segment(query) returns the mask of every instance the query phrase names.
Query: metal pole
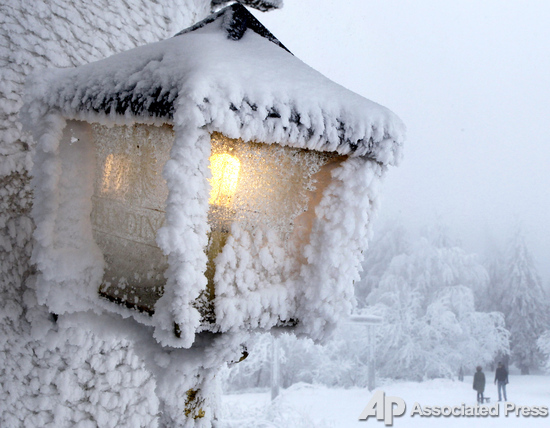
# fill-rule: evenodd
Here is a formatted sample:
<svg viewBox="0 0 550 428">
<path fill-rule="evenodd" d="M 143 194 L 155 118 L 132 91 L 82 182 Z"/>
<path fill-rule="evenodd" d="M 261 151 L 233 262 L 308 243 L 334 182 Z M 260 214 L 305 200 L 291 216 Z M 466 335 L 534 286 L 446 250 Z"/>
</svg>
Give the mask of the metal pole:
<svg viewBox="0 0 550 428">
<path fill-rule="evenodd" d="M 367 325 L 369 355 L 368 364 L 368 387 L 369 391 L 374 390 L 376 386 L 375 373 L 375 344 L 374 325 Z"/>
<path fill-rule="evenodd" d="M 383 319 L 380 317 L 372 315 L 352 315 L 349 321 L 353 324 L 363 324 L 367 329 L 367 361 L 368 387 L 369 391 L 375 390 L 376 380 L 375 372 L 376 364 L 375 347 L 376 343 L 376 339 L 375 335 L 376 331 L 376 326 L 382 323 Z"/>
<path fill-rule="evenodd" d="M 279 394 L 279 385 L 280 383 L 279 378 L 280 366 L 279 351 L 279 347 L 278 338 L 272 335 L 272 339 L 271 368 L 271 400 L 274 400 Z"/>
</svg>

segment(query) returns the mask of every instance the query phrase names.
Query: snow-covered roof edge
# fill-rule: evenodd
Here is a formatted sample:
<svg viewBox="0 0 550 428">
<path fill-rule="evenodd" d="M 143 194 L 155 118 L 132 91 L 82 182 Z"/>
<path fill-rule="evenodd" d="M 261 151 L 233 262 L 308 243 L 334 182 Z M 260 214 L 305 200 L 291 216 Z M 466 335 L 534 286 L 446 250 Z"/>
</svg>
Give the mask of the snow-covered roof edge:
<svg viewBox="0 0 550 428">
<path fill-rule="evenodd" d="M 397 116 L 387 109 L 336 84 L 291 55 L 257 20 L 249 20 L 246 14 L 252 16 L 242 5 L 234 4 L 171 39 L 137 48 L 78 68 L 41 71 L 29 80 L 26 105 L 22 114 L 28 124 L 35 122 L 50 109 L 57 110 L 66 118 L 115 123 L 139 122 L 154 123 L 172 122 L 176 105 L 182 105 L 184 100 L 195 104 L 203 114 L 203 127 L 231 136 L 298 147 L 368 157 L 385 164 L 398 164 L 406 128 Z"/>
</svg>

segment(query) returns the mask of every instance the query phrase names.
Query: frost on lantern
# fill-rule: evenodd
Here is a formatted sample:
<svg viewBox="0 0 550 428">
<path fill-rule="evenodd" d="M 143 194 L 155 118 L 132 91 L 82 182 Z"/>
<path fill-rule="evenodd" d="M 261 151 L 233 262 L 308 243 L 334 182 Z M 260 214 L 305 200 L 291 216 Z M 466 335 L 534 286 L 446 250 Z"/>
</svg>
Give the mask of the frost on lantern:
<svg viewBox="0 0 550 428">
<path fill-rule="evenodd" d="M 404 135 L 403 123 L 390 111 L 336 84 L 296 58 L 238 2 L 166 40 L 72 69 L 42 71 L 29 82 L 29 97 L 21 116 L 35 136 L 33 216 L 36 226 L 33 256 L 37 269 L 36 293 L 38 301 L 56 314 L 95 310 L 118 313 L 154 327 L 154 338 L 164 346 L 191 347 L 200 331 L 223 332 L 272 327 L 299 321 L 296 331 L 318 340 L 326 337 L 353 305 L 353 286 L 369 236 L 372 217 L 377 208 L 378 184 L 389 166 L 399 162 Z M 131 311 L 109 303 L 105 298 L 135 310 Z M 143 316 L 136 309 L 154 316 Z"/>
<path fill-rule="evenodd" d="M 92 218 L 93 237 L 103 253 L 106 264 L 103 282 L 100 287 L 100 294 L 113 301 L 152 314 L 156 300 L 162 295 L 165 282 L 164 273 L 168 266 L 167 258 L 158 247 L 155 240 L 158 229 L 164 224 L 165 206 L 168 190 L 162 174 L 163 167 L 168 158 L 174 136 L 171 126 L 158 127 L 145 125 L 106 127 L 95 123 L 92 127 L 92 137 L 95 142 L 97 170 L 94 188 Z M 274 231 L 283 242 L 294 236 L 293 243 L 299 246 L 310 227 L 314 215 L 313 208 L 330 177 L 329 170 L 344 157 L 333 154 L 232 139 L 215 132 L 211 137 L 209 219 L 210 229 L 206 251 L 208 260 L 205 274 L 208 280 L 208 285 L 195 304 L 207 324 L 215 323 L 214 311 L 216 258 L 223 248 L 231 231 L 232 224 L 237 224 L 254 234 L 254 230 Z M 301 229 L 295 231 L 296 218 Z"/>
<path fill-rule="evenodd" d="M 288 258 L 298 259 L 297 248 L 304 244 L 314 218 L 313 208 L 320 199 L 322 191 L 330 180 L 330 170 L 345 157 L 334 154 L 286 147 L 276 144 L 245 142 L 239 139 L 230 139 L 219 133 L 215 133 L 211 135 L 212 153 L 210 158 L 211 184 L 209 219 L 210 229 L 207 251 L 208 258 L 206 274 L 208 281 L 207 287 L 198 300 L 197 305 L 206 323 L 215 323 L 215 309 L 212 303 L 216 295 L 216 288 L 214 278 L 216 270 L 216 258 L 225 245 L 233 224 L 251 233 L 271 231 L 276 233 L 282 241 L 291 241 L 288 250 L 294 254 L 287 254 Z"/>
<path fill-rule="evenodd" d="M 212 151 L 210 166 L 212 172 L 209 220 L 212 228 L 229 229 L 231 223 L 239 222 L 247 230 L 263 225 L 275 230 L 282 238 L 288 239 L 294 228 L 294 221 L 297 216 L 307 211 L 310 193 L 318 187 L 319 177 L 315 176 L 324 164 L 344 158 L 336 154 L 286 147 L 276 144 L 268 144 L 253 142 L 245 142 L 239 139 L 229 139 L 218 132 L 211 135 Z"/>
</svg>

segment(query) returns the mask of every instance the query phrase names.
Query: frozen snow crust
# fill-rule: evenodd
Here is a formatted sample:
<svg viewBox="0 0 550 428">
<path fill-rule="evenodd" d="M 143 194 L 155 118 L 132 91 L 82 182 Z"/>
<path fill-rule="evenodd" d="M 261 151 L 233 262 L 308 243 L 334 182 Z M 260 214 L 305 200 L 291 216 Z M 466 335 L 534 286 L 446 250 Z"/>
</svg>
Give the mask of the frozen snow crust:
<svg viewBox="0 0 550 428">
<path fill-rule="evenodd" d="M 378 185 L 387 168 L 400 160 L 405 127 L 392 112 L 330 81 L 272 41 L 247 29 L 240 14 L 249 14 L 241 5 L 234 5 L 203 26 L 170 39 L 150 44 L 77 68 L 42 71 L 31 78 L 22 117 L 38 142 L 33 170 L 35 195 L 33 214 L 36 225 L 33 259 L 39 270 L 36 287 L 38 301 L 59 314 L 91 310 L 102 311 L 96 295 L 102 277 L 103 259 L 91 236 L 88 172 L 72 168 L 71 156 L 86 156 L 75 143 L 69 150 L 59 150 L 67 118 L 107 124 L 173 123 L 176 137 L 164 174 L 169 191 L 166 209 L 166 225 L 158 233 L 157 242 L 169 260 L 165 293 L 156 306 L 152 321 L 121 307 L 116 310 L 124 317 L 134 317 L 155 327 L 154 336 L 163 346 L 190 348 L 200 327 L 200 314 L 193 304 L 206 285 L 205 279 L 209 182 L 210 132 L 220 132 L 229 137 L 339 153 L 350 157 L 332 172 L 333 179 L 316 210 L 317 219 L 302 255 L 307 262 L 284 282 L 273 284 L 285 262 L 278 249 L 267 244 L 263 253 L 280 260 L 260 267 L 249 262 L 258 244 L 235 231 L 232 246 L 241 256 L 234 260 L 225 250 L 216 262 L 219 268 L 223 263 L 226 278 L 232 268 L 236 282 L 221 282 L 223 292 L 232 299 L 217 302 L 220 331 L 237 333 L 241 328 L 271 328 L 292 310 L 300 320 L 296 332 L 320 341 L 327 337 L 341 318 L 350 313 L 353 302 L 353 281 L 358 280 L 362 251 L 367 247 L 371 221 L 377 207 Z M 253 278 L 260 268 L 259 278 L 268 279 L 264 288 L 238 281 L 238 277 Z M 174 333 L 175 323 L 181 330 L 178 338 Z"/>
</svg>

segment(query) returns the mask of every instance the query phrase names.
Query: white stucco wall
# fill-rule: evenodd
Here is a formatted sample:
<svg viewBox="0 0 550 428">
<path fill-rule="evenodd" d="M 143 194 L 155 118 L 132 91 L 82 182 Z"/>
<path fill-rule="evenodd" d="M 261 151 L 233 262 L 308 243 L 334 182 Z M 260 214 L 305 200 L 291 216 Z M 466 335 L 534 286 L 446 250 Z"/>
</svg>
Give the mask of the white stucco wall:
<svg viewBox="0 0 550 428">
<path fill-rule="evenodd" d="M 158 400 L 154 393 L 155 382 L 127 340 L 104 341 L 85 328 L 61 322 L 57 324 L 41 307 L 35 305 L 32 293 L 25 293 L 25 282 L 32 279 L 32 267 L 28 264 L 32 246 L 31 236 L 33 227 L 29 214 L 32 202 L 32 193 L 29 186 L 30 154 L 34 146 L 30 136 L 23 134 L 18 119 L 25 79 L 30 72 L 45 67 L 65 67 L 78 65 L 103 58 L 124 50 L 166 38 L 201 19 L 209 12 L 210 0 L 6 0 L 0 4 L 0 404 L 0 427 L 66 427 L 120 427 L 157 426 Z"/>
</svg>

